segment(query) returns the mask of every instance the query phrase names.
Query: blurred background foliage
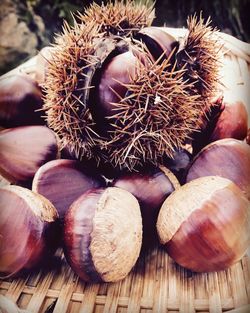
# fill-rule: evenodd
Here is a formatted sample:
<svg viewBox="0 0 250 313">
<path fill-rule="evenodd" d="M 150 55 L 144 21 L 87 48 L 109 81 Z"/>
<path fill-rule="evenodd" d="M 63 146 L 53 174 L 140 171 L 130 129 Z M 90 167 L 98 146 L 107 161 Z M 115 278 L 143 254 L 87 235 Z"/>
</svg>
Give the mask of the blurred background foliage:
<svg viewBox="0 0 250 313">
<path fill-rule="evenodd" d="M 155 25 L 161 25 L 165 24 L 169 26 L 177 27 L 181 27 L 185 26 L 186 19 L 188 15 L 202 11 L 205 17 L 211 16 L 214 24 L 220 29 L 232 34 L 245 41 L 249 41 L 250 37 L 250 29 L 249 24 L 250 18 L 249 14 L 250 10 L 250 0 L 214 0 L 210 1 L 204 0 L 156 0 L 155 2 L 156 14 Z M 63 18 L 71 22 L 71 12 L 79 11 L 83 12 L 85 7 L 94 1 L 73 0 L 66 0 L 62 1 L 58 0 L 27 0 L 26 3 L 33 8 L 35 12 L 43 18 L 48 29 L 48 36 L 51 37 L 52 33 L 60 30 L 61 25 Z M 96 0 L 96 2 L 100 4 L 108 1 L 100 1 Z M 146 2 L 142 0 L 136 2 Z"/>
<path fill-rule="evenodd" d="M 72 13 L 77 11 L 84 12 L 84 8 L 90 5 L 92 1 L 74 0 L 1 0 L 0 9 L 0 47 L 0 73 L 6 72 L 18 64 L 23 62 L 39 50 L 53 41 L 54 33 L 59 33 L 64 19 L 72 24 Z M 210 1 L 204 0 L 155 0 L 155 8 L 156 18 L 153 25 L 166 25 L 172 27 L 185 27 L 187 16 L 202 11 L 205 18 L 212 17 L 212 24 L 222 31 L 233 35 L 242 40 L 249 42 L 250 40 L 249 14 L 250 10 L 250 0 L 214 0 Z M 11 27 L 17 29 L 20 24 L 24 28 L 21 34 L 16 33 Z M 9 13 L 18 15 L 14 22 L 8 20 Z M 10 36 L 17 36 L 20 43 L 20 49 L 15 43 L 17 42 Z M 28 39 L 20 40 L 21 35 L 26 35 Z M 96 0 L 96 2 L 100 4 L 108 1 Z M 148 0 L 139 0 L 136 2 L 144 2 Z M 6 25 L 10 28 L 7 32 Z M 29 38 L 33 40 L 31 45 Z"/>
</svg>

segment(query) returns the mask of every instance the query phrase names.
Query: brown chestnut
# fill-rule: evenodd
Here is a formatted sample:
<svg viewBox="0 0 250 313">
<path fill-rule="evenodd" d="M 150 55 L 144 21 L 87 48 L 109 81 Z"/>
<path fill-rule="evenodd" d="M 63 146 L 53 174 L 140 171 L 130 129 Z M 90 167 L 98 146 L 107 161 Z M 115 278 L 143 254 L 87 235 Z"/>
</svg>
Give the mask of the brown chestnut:
<svg viewBox="0 0 250 313">
<path fill-rule="evenodd" d="M 104 117 L 111 116 L 116 113 L 114 104 L 120 101 L 120 99 L 125 97 L 127 89 L 124 85 L 130 83 L 130 78 L 134 76 L 135 74 L 136 65 L 138 61 L 137 57 L 133 53 L 132 51 L 128 51 L 114 56 L 106 61 L 101 70 L 100 77 L 98 77 L 98 81 L 96 83 L 95 97 L 94 102 L 98 107 L 93 109 L 93 113 L 97 121 L 100 120 L 100 124 L 105 123 Z"/>
<path fill-rule="evenodd" d="M 206 111 L 202 118 L 201 127 L 200 125 L 200 130 L 193 133 L 192 138 L 192 152 L 194 156 L 211 141 L 211 135 L 221 114 L 225 108 L 225 106 L 223 102 L 223 98 L 222 94 L 218 94 L 214 99 L 212 99 L 209 105 L 209 109 L 207 110 Z"/>
<path fill-rule="evenodd" d="M 165 157 L 163 161 L 164 166 L 168 168 L 176 177 L 180 183 L 181 184 L 185 183 L 186 174 L 191 162 L 192 158 L 192 154 L 191 145 L 186 145 L 186 147 L 184 148 L 176 149 L 173 153 L 173 154 L 172 158 L 168 157 Z"/>
<path fill-rule="evenodd" d="M 231 180 L 242 189 L 242 190 L 250 201 L 250 146 L 244 142 L 239 140 L 229 138 L 227 139 L 222 139 L 214 142 L 208 145 L 199 152 L 193 160 L 187 174 L 186 181 L 188 182 L 197 178 L 204 176 L 217 175 Z"/>
<path fill-rule="evenodd" d="M 147 248 L 151 246 L 157 242 L 156 222 L 159 210 L 163 202 L 174 190 L 180 186 L 176 178 L 173 182 L 174 175 L 169 171 L 165 173 L 159 169 L 155 168 L 146 170 L 142 173 L 127 173 L 121 175 L 113 181 L 112 185 L 126 190 L 128 191 L 136 197 L 140 205 L 143 227 L 143 247 Z"/>
<path fill-rule="evenodd" d="M 152 27 L 146 27 L 142 29 L 136 34 L 135 38 L 143 42 L 147 47 L 150 53 L 155 61 L 163 60 L 164 58 L 168 58 L 171 54 L 173 55 L 178 50 L 179 46 L 179 42 L 171 35 L 159 27 L 154 27 L 150 26 Z"/>
<path fill-rule="evenodd" d="M 41 108 L 43 103 L 42 98 L 42 93 L 36 81 L 27 75 L 15 74 L 11 75 L 5 76 L 0 79 L 0 125 L 6 127 L 12 127 L 26 125 L 45 124 L 45 122 L 42 118 Z"/>
<path fill-rule="evenodd" d="M 1 209 L 0 214 L 0 275 L 2 278 L 12 276 L 23 270 L 28 270 L 47 260 L 48 256 L 55 252 L 58 243 L 57 232 L 57 212 L 53 205 L 45 198 L 25 188 L 17 186 L 7 186 L 0 188 L 0 205 Z"/>
<path fill-rule="evenodd" d="M 130 271 L 138 258 L 141 247 L 142 235 L 142 224 L 140 210 L 138 202 L 134 196 L 127 191 L 116 187 L 110 187 L 105 189 L 101 188 L 89 190 L 85 193 L 72 204 L 70 208 L 66 213 L 64 221 L 64 250 L 66 258 L 73 270 L 85 281 L 100 282 L 114 282 L 123 279 Z"/>
<path fill-rule="evenodd" d="M 34 177 L 32 185 L 32 190 L 46 197 L 54 205 L 58 212 L 60 220 L 64 218 L 65 213 L 72 203 L 75 200 L 86 191 L 92 188 L 97 188 L 105 185 L 104 179 L 96 173 L 91 172 L 92 168 L 88 169 L 80 162 L 72 160 L 59 159 L 57 160 L 53 160 L 48 162 L 39 168 Z"/>
<path fill-rule="evenodd" d="M 242 101 L 228 102 L 224 102 L 224 110 L 222 111 L 210 136 L 209 141 L 210 142 L 225 138 L 233 138 L 241 140 L 245 139 L 247 134 L 248 118 L 248 114 L 245 106 Z"/>
<path fill-rule="evenodd" d="M 164 246 L 169 255 L 179 264 L 184 267 L 196 272 L 207 272 L 223 270 L 229 267 L 241 259 L 245 254 L 250 243 L 250 203 L 239 188 L 239 187 L 229 180 L 218 176 L 209 176 L 196 179 L 184 185 L 169 196 L 163 204 L 160 211 L 157 222 L 157 229 L 160 241 Z"/>
<path fill-rule="evenodd" d="M 0 131 L 0 174 L 12 183 L 25 184 L 31 181 L 34 175 L 40 166 L 48 161 L 56 158 L 58 153 L 57 139 L 54 133 L 48 128 L 44 126 L 22 126 L 14 128 Z"/>
<path fill-rule="evenodd" d="M 246 107 L 242 101 L 240 101 L 228 98 L 228 94 L 226 93 L 224 98 L 218 98 L 216 103 L 212 103 L 210 110 L 207 114 L 207 120 L 205 121 L 206 127 L 199 133 L 194 134 L 194 139 L 193 144 L 194 154 L 200 151 L 203 147 L 212 142 L 221 139 L 228 138 L 232 138 L 241 140 L 245 139 L 247 135 L 248 121 L 248 115 Z"/>
</svg>

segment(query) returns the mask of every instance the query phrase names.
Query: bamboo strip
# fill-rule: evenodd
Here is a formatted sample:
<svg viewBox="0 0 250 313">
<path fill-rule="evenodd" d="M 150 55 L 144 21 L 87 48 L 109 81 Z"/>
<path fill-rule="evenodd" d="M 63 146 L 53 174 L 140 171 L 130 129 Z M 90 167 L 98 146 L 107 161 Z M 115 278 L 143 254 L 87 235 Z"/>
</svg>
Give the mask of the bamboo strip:
<svg viewBox="0 0 250 313">
<path fill-rule="evenodd" d="M 172 259 L 168 258 L 168 276 L 169 292 L 168 309 L 172 308 L 171 307 L 170 303 L 170 299 L 175 299 L 177 306 L 176 307 L 179 308 L 179 291 L 178 286 L 177 277 L 176 273 L 178 273 L 176 270 L 176 266 Z M 173 308 L 175 309 L 175 307 Z"/>
<path fill-rule="evenodd" d="M 53 312 L 56 313 L 62 313 L 67 312 L 67 309 L 71 299 L 74 289 L 76 285 L 77 281 L 75 278 L 75 276 L 71 270 L 70 273 L 70 274 L 68 279 L 66 283 L 65 283 L 60 291 L 56 305 Z"/>
<path fill-rule="evenodd" d="M 26 279 L 19 279 L 13 280 L 5 295 L 11 299 L 12 301 L 17 302 L 17 301 L 21 294 L 23 289 L 25 286 L 28 280 L 29 275 L 28 277 L 27 275 Z"/>
<path fill-rule="evenodd" d="M 165 253 L 161 250 L 160 249 L 157 255 L 157 266 L 155 276 L 156 277 L 155 288 L 153 292 L 153 313 L 162 312 L 166 312 L 166 310 L 168 306 L 168 287 L 169 289 L 168 280 L 169 280 L 167 268 L 168 268 L 168 258 Z"/>
<path fill-rule="evenodd" d="M 194 306 L 197 311 L 208 311 L 209 307 L 209 300 L 204 298 L 205 299 L 194 299 Z M 235 308 L 234 299 L 231 297 L 225 299 L 221 299 L 221 306 L 223 311 L 231 310 Z M 170 298 L 168 297 L 167 301 L 168 305 L 167 306 L 168 310 L 179 310 L 179 300 L 175 298 Z M 141 309 L 152 309 L 153 305 L 153 299 L 146 298 L 142 298 L 140 303 Z M 119 297 L 118 306 L 127 307 L 129 301 L 129 297 Z M 73 293 L 71 300 L 79 302 L 83 301 L 84 297 L 84 294 L 78 293 Z M 48 289 L 47 297 L 54 298 L 58 298 L 60 291 L 56 290 Z M 106 296 L 99 296 L 97 295 L 95 299 L 95 303 L 100 305 L 104 305 L 106 300 Z M 21 291 L 26 294 L 32 295 L 36 292 L 36 288 L 32 287 L 26 287 Z M 8 289 L 9 283 L 5 282 L 1 284 L 1 288 Z M 201 288 L 205 288 L 204 286 Z"/>
<path fill-rule="evenodd" d="M 106 299 L 104 307 L 103 313 L 116 313 L 118 305 L 121 282 L 116 282 L 118 283 L 113 283 L 109 285 Z"/>
<path fill-rule="evenodd" d="M 140 311 L 140 305 L 143 289 L 143 279 L 144 281 L 143 275 L 144 277 L 143 264 L 144 260 L 142 259 L 140 259 L 135 269 L 132 281 L 131 295 L 129 299 L 127 312 L 130 313 L 139 313 Z"/>
<path fill-rule="evenodd" d="M 144 283 L 143 288 L 142 297 L 146 297 L 151 298 L 154 296 L 156 290 L 155 289 L 155 283 L 156 277 L 158 270 L 157 264 L 158 260 L 159 257 L 160 259 L 160 254 L 157 249 L 152 250 L 154 251 L 150 251 L 149 255 L 145 255 L 145 266 Z"/>
<path fill-rule="evenodd" d="M 217 274 L 219 286 L 219 291 L 221 299 L 223 299 L 230 298 L 232 295 L 230 285 L 228 279 L 228 270 L 224 271 L 219 271 Z"/>
<path fill-rule="evenodd" d="M 85 289 L 84 292 L 83 298 L 79 312 L 80 313 L 92 313 L 94 309 L 95 303 L 97 298 L 97 294 L 99 289 L 99 285 L 97 284 L 88 284 Z M 72 298 L 73 300 L 74 295 L 73 293 Z"/>
<path fill-rule="evenodd" d="M 44 276 L 43 276 L 38 285 L 36 288 L 36 292 L 33 294 L 31 299 L 26 310 L 33 313 L 37 313 L 45 298 L 47 294 L 48 290 L 53 279 L 53 272 L 51 272 Z"/>
<path fill-rule="evenodd" d="M 244 281 L 245 283 L 244 279 L 242 265 L 241 263 L 238 263 L 233 266 L 232 266 L 230 270 L 232 278 L 231 284 L 232 288 L 233 295 L 234 305 L 235 308 L 240 307 L 248 303 L 248 300 L 245 286 Z"/>
<path fill-rule="evenodd" d="M 207 285 L 209 297 L 209 312 L 214 313 L 222 313 L 221 297 L 220 296 L 218 278 L 216 271 L 215 273 L 208 273 L 207 276 Z"/>
<path fill-rule="evenodd" d="M 194 288 L 193 283 L 192 275 L 191 273 L 191 278 L 189 272 L 181 268 L 180 269 L 180 277 L 181 281 L 180 296 L 180 313 L 195 313 L 195 310 L 193 300 L 194 300 L 193 289 Z"/>
<path fill-rule="evenodd" d="M 246 289 L 247 294 L 248 298 L 248 303 L 250 303 L 250 260 L 246 255 L 242 260 L 242 264 L 244 276 Z"/>
</svg>

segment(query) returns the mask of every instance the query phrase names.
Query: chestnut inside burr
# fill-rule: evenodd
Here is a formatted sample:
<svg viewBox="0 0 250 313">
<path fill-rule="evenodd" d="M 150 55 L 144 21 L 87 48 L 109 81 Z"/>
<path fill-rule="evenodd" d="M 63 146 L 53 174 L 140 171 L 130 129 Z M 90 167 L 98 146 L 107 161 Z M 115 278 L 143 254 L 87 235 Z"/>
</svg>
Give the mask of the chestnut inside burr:
<svg viewBox="0 0 250 313">
<path fill-rule="evenodd" d="M 148 49 L 154 60 L 160 62 L 164 60 L 165 59 L 170 57 L 170 64 L 173 59 L 174 52 L 175 53 L 176 53 L 179 47 L 179 42 L 172 36 L 165 31 L 157 27 L 146 27 L 141 30 L 135 35 L 135 39 L 141 41 L 145 44 Z"/>
<path fill-rule="evenodd" d="M 95 71 L 92 80 L 92 85 L 97 86 L 92 90 L 90 92 L 89 102 L 91 105 L 89 107 L 94 119 L 97 123 L 96 128 L 97 126 L 99 132 L 105 134 L 110 127 L 108 120 L 106 118 L 115 114 L 115 103 L 119 103 L 120 99 L 124 97 L 127 90 L 124 84 L 130 83 L 130 75 L 133 77 L 137 60 L 137 59 L 126 44 L 120 43 L 106 58 L 101 67 Z"/>
</svg>

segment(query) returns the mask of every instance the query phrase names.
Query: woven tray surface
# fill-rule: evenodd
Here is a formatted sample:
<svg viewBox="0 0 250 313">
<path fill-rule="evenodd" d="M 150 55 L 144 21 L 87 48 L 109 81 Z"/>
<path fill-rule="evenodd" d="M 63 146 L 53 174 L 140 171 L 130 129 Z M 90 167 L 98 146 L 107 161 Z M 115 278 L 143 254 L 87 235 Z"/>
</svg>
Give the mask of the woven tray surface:
<svg viewBox="0 0 250 313">
<path fill-rule="evenodd" d="M 125 279 L 117 283 L 92 284 L 83 282 L 73 272 L 67 264 L 60 249 L 57 253 L 57 259 L 50 269 L 42 269 L 28 274 L 22 278 L 4 280 L 0 280 L 0 293 L 15 301 L 20 308 L 32 313 L 45 312 L 62 313 L 66 312 L 77 313 L 103 313 L 122 312 L 137 313 L 169 313 L 180 312 L 185 313 L 204 312 L 219 313 L 229 311 L 250 304 L 250 260 L 248 255 L 244 256 L 242 260 L 227 270 L 218 272 L 198 274 L 186 270 L 176 265 L 173 261 L 159 246 L 139 258 L 135 267 Z M 250 117 L 250 50 L 249 45 L 241 42 L 230 36 L 222 34 L 222 39 L 225 44 L 225 54 L 223 59 L 222 80 L 226 88 L 233 89 L 235 94 L 247 104 L 247 109 Z M 185 29 L 168 29 L 175 35 L 183 36 Z M 231 312 L 250 312 L 249 305 L 240 310 L 236 310 Z M 25 72 L 32 65 L 26 64 Z"/>
</svg>

